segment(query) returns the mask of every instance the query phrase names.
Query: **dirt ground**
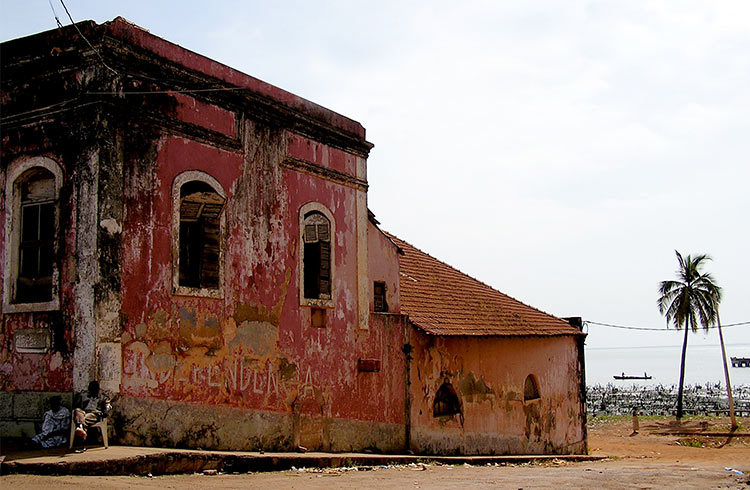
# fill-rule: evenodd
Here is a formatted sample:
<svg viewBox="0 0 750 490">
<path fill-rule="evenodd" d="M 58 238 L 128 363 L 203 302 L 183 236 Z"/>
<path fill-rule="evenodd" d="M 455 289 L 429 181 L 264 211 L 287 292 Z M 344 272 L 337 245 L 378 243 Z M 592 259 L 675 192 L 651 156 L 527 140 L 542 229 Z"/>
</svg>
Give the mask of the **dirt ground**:
<svg viewBox="0 0 750 490">
<path fill-rule="evenodd" d="M 641 419 L 639 434 L 632 435 L 632 420 L 620 418 L 592 419 L 589 424 L 590 454 L 610 456 L 605 461 L 572 463 L 555 460 L 551 463 L 487 466 L 416 464 L 400 466 L 368 468 L 308 469 L 282 472 L 233 475 L 186 475 L 151 477 L 47 477 L 21 475 L 0 477 L 0 488 L 76 487 L 97 488 L 146 488 L 177 489 L 197 487 L 226 488 L 250 487 L 276 489 L 283 488 L 306 489 L 358 488 L 579 488 L 750 488 L 750 437 L 707 437 L 699 432 L 722 432 L 728 429 L 728 418 L 688 418 L 679 428 L 665 418 Z M 739 419 L 742 434 L 750 433 L 750 418 Z M 676 431 L 697 432 L 689 435 L 678 435 Z"/>
</svg>

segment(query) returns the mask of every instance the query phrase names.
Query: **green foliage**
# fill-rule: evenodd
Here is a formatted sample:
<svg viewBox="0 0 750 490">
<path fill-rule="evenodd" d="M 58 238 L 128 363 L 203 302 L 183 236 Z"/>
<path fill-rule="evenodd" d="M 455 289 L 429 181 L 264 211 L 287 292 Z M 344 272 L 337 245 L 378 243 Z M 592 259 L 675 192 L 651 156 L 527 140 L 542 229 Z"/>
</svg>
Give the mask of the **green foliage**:
<svg viewBox="0 0 750 490">
<path fill-rule="evenodd" d="M 684 259 L 679 252 L 675 251 L 679 265 L 677 272 L 678 280 L 668 280 L 660 282 L 658 305 L 659 310 L 665 317 L 668 324 L 672 323 L 677 329 L 690 327 L 692 331 L 697 331 L 699 324 L 706 329 L 716 321 L 718 309 L 718 305 L 721 300 L 721 289 L 715 282 L 711 274 L 702 272 L 703 264 L 712 259 L 707 255 L 701 254 L 694 257 L 687 255 Z"/>
<path fill-rule="evenodd" d="M 704 447 L 704 443 L 701 441 L 697 439 L 680 439 L 678 442 L 683 446 L 700 448 Z"/>
<path fill-rule="evenodd" d="M 683 417 L 683 394 L 685 363 L 688 335 L 688 328 L 695 332 L 700 324 L 706 330 L 718 319 L 718 306 L 721 299 L 721 289 L 710 274 L 702 272 L 703 264 L 711 259 L 708 255 L 702 254 L 693 257 L 689 254 L 684 258 L 679 252 L 675 251 L 679 265 L 677 272 L 678 280 L 668 280 L 660 282 L 659 291 L 660 296 L 657 303 L 660 312 L 664 315 L 668 326 L 671 322 L 677 329 L 685 328 L 681 359 L 678 397 L 677 404 L 677 420 Z"/>
</svg>

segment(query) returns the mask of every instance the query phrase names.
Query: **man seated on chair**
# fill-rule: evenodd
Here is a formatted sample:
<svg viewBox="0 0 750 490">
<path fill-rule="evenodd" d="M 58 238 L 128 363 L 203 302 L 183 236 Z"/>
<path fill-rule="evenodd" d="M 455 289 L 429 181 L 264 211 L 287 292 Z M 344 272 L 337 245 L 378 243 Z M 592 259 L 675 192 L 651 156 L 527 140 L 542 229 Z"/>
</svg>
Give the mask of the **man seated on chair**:
<svg viewBox="0 0 750 490">
<path fill-rule="evenodd" d="M 68 441 L 68 436 L 70 424 L 70 411 L 65 407 L 61 405 L 61 396 L 55 395 L 49 399 L 50 410 L 45 412 L 41 429 L 41 432 L 31 439 L 33 443 L 44 448 L 52 448 L 65 445 Z"/>
<path fill-rule="evenodd" d="M 76 424 L 75 435 L 85 441 L 87 434 L 87 428 L 97 423 L 107 416 L 111 407 L 109 398 L 101 391 L 98 381 L 94 380 L 89 383 L 87 391 L 81 394 L 80 408 L 76 408 L 73 413 L 74 420 Z"/>
</svg>

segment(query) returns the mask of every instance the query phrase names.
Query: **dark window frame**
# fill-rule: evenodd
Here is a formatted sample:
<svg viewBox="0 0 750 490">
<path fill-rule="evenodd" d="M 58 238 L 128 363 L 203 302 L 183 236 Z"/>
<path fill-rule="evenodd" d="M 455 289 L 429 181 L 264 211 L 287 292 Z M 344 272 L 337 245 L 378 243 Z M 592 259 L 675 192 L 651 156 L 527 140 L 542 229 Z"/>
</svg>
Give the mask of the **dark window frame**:
<svg viewBox="0 0 750 490">
<path fill-rule="evenodd" d="M 433 403 L 433 417 L 451 416 L 462 413 L 460 400 L 456 391 L 450 382 L 444 382 L 437 391 Z"/>
<path fill-rule="evenodd" d="M 207 184 L 200 181 L 190 181 L 183 184 L 180 189 L 179 260 L 179 271 L 178 284 L 182 287 L 218 290 L 220 286 L 221 232 L 221 226 L 220 222 L 226 200 Z"/>
<path fill-rule="evenodd" d="M 197 170 L 188 170 L 176 176 L 172 185 L 173 212 L 172 217 L 172 234 L 173 294 L 180 296 L 192 296 L 222 299 L 224 292 L 225 229 L 227 197 L 220 183 L 207 173 Z"/>
<path fill-rule="evenodd" d="M 389 311 L 387 299 L 387 286 L 385 281 L 373 281 L 373 312 L 387 312 Z"/>
<path fill-rule="evenodd" d="M 59 292 L 58 281 L 60 264 L 57 251 L 59 231 L 59 194 L 62 181 L 62 171 L 57 163 L 45 157 L 35 157 L 30 160 L 12 164 L 7 172 L 6 199 L 6 249 L 7 271 L 4 278 L 5 284 L 4 306 L 8 312 L 21 311 L 52 311 L 59 309 Z"/>
<path fill-rule="evenodd" d="M 524 402 L 527 402 L 537 400 L 541 398 L 538 380 L 533 374 L 529 374 L 525 379 L 524 384 Z"/>
<path fill-rule="evenodd" d="M 21 207 L 20 234 L 18 242 L 18 259 L 14 303 L 42 303 L 52 301 L 53 289 L 52 283 L 55 259 L 54 255 L 55 229 L 55 201 L 42 201 L 22 202 Z"/>
<path fill-rule="evenodd" d="M 314 210 L 305 213 L 303 223 L 303 254 L 302 258 L 303 274 L 303 298 L 310 300 L 332 300 L 332 264 L 331 223 L 329 218 L 319 211 Z"/>
</svg>

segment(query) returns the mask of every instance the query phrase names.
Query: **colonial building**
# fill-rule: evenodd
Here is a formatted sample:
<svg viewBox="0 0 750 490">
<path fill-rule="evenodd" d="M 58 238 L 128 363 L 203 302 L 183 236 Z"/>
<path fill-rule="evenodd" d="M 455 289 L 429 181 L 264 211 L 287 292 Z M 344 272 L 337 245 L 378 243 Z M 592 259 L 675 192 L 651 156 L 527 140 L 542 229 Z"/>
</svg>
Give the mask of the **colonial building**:
<svg viewBox="0 0 750 490">
<path fill-rule="evenodd" d="M 359 123 L 160 38 L 121 18 L 99 25 L 87 22 L 2 43 L 0 254 L 2 258 L 0 340 L 0 436 L 29 435 L 48 395 L 83 390 L 92 378 L 115 396 L 110 438 L 122 444 L 255 450 L 290 450 L 300 445 L 317 450 L 489 454 L 512 453 L 577 453 L 586 451 L 583 369 L 583 334 L 565 321 L 540 312 L 466 276 L 381 230 L 367 207 L 367 157 L 372 147 Z"/>
</svg>

